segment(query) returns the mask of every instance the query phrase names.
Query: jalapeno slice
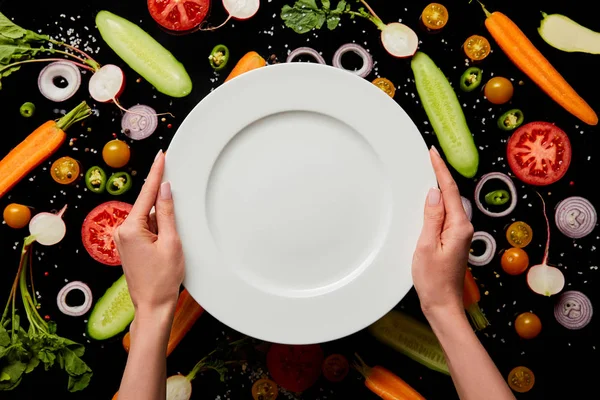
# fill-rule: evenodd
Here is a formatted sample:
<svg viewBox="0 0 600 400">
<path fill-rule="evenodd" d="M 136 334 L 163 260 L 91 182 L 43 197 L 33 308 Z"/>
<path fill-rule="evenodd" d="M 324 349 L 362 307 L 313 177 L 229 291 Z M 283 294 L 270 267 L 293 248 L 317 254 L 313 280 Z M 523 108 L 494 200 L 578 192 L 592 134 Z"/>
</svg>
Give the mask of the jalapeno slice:
<svg viewBox="0 0 600 400">
<path fill-rule="evenodd" d="M 521 110 L 517 109 L 511 109 L 500 116 L 498 120 L 498 126 L 500 130 L 507 131 L 511 131 L 515 129 L 521 125 L 524 120 L 524 116 Z"/>
<path fill-rule="evenodd" d="M 489 205 L 502 205 L 507 203 L 510 199 L 510 195 L 508 191 L 504 190 L 495 190 L 485 195 L 485 202 Z"/>
<path fill-rule="evenodd" d="M 475 67 L 470 67 L 462 74 L 460 82 L 460 88 L 465 92 L 470 92 L 474 90 L 481 85 L 482 77 L 482 69 Z"/>
<path fill-rule="evenodd" d="M 32 116 L 35 112 L 36 108 L 34 104 L 30 102 L 25 102 L 20 108 L 20 113 L 23 117 L 28 118 Z"/>
<path fill-rule="evenodd" d="M 223 69 L 226 65 L 229 59 L 229 54 L 230 56 L 229 49 L 224 45 L 220 44 L 215 46 L 211 52 L 208 58 L 211 66 L 215 71 L 219 71 Z"/>
<path fill-rule="evenodd" d="M 111 175 L 108 179 L 106 186 L 108 193 L 112 195 L 119 195 L 123 194 L 129 190 L 132 186 L 132 179 L 129 173 L 125 172 L 118 172 Z"/>
<path fill-rule="evenodd" d="M 85 182 L 87 189 L 95 193 L 103 193 L 106 188 L 107 179 L 105 171 L 101 167 L 97 166 L 93 166 L 86 171 L 85 178 Z"/>
</svg>

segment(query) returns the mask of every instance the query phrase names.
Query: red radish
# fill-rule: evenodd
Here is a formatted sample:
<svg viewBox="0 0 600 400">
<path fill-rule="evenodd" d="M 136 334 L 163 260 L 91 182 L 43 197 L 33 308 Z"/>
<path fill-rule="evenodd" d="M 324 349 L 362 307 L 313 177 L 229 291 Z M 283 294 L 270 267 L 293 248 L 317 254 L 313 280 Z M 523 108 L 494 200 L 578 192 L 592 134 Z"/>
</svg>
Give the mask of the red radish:
<svg viewBox="0 0 600 400">
<path fill-rule="evenodd" d="M 538 294 L 549 296 L 559 293 L 564 288 L 565 280 L 563 273 L 557 268 L 549 266 L 547 263 L 549 251 L 550 237 L 550 228 L 546 210 L 545 203 L 541 195 L 538 194 L 542 200 L 543 210 L 547 228 L 547 239 L 546 246 L 542 263 L 534 266 L 529 269 L 527 276 L 527 282 L 531 290 Z"/>
<path fill-rule="evenodd" d="M 381 40 L 384 47 L 388 53 L 395 57 L 400 58 L 412 57 L 416 53 L 418 46 L 418 38 L 416 34 L 412 29 L 405 25 L 397 22 L 393 22 L 381 27 Z"/>
<path fill-rule="evenodd" d="M 255 15 L 259 8 L 260 4 L 260 0 L 223 0 L 223 5 L 225 9 L 229 14 L 226 20 L 221 24 L 215 27 L 207 28 L 202 28 L 199 30 L 210 31 L 215 30 L 223 26 L 232 18 L 239 20 L 245 20 L 250 18 Z"/>
<path fill-rule="evenodd" d="M 67 206 L 65 205 L 57 214 L 42 212 L 34 216 L 29 223 L 30 238 L 45 246 L 50 246 L 58 243 L 64 238 L 66 231 L 66 226 L 62 218 L 62 216 L 66 210 Z"/>
<path fill-rule="evenodd" d="M 125 82 L 125 76 L 121 68 L 112 64 L 107 64 L 102 67 L 93 74 L 89 81 L 88 89 L 92 98 L 98 102 L 107 103 L 113 101 L 114 103 L 124 90 Z"/>
<path fill-rule="evenodd" d="M 166 400 L 190 400 L 192 392 L 192 387 L 191 380 L 186 377 L 186 376 L 178 374 L 179 375 L 174 375 L 168 378 L 166 384 Z"/>
</svg>

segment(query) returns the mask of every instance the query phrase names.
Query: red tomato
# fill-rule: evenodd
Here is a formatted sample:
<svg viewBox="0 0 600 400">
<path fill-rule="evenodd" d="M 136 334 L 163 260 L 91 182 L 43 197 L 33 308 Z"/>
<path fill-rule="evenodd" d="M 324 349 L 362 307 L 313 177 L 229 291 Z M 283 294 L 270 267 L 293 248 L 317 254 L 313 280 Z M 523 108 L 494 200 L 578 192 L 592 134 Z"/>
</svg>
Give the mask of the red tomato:
<svg viewBox="0 0 600 400">
<path fill-rule="evenodd" d="M 551 184 L 562 178 L 568 169 L 571 161 L 572 152 L 569 138 L 563 130 L 552 124 L 545 122 L 532 122 L 518 128 L 510 138 L 507 145 L 507 156 L 509 165 L 514 174 L 522 181 L 528 184 L 541 186 Z"/>
<path fill-rule="evenodd" d="M 348 375 L 349 371 L 349 363 L 346 357 L 340 354 L 332 354 L 324 360 L 322 369 L 324 377 L 331 382 L 341 382 Z"/>
<path fill-rule="evenodd" d="M 148 0 L 148 8 L 151 15 L 154 20 L 163 27 L 170 30 L 180 32 L 190 30 L 197 27 L 207 16 L 210 6 L 210 0 Z"/>
<path fill-rule="evenodd" d="M 320 345 L 316 344 L 310 345 L 294 345 L 272 344 L 267 355 L 267 366 L 272 379 L 280 386 L 292 392 L 302 392 L 314 385 L 321 373 L 321 366 L 324 358 L 323 351 Z"/>
<path fill-rule="evenodd" d="M 131 204 L 118 201 L 110 201 L 102 204 L 93 209 L 87 216 L 83 222 L 82 229 L 82 240 L 85 248 L 92 258 L 101 263 L 112 266 L 120 265 L 121 261 L 112 236 L 115 229 L 124 222 L 132 208 Z"/>
</svg>

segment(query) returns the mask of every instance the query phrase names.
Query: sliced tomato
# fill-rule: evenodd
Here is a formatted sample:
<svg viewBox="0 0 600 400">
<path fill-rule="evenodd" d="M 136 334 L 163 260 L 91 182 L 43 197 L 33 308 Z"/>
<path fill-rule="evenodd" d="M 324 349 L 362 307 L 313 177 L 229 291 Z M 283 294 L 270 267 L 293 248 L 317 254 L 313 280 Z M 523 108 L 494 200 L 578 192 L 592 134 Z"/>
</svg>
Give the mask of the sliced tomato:
<svg viewBox="0 0 600 400">
<path fill-rule="evenodd" d="M 102 204 L 93 209 L 87 216 L 83 222 L 82 229 L 82 240 L 85 248 L 92 258 L 101 263 L 111 266 L 116 266 L 122 264 L 113 237 L 114 230 L 123 223 L 129 214 L 132 208 L 131 204 L 118 201 L 110 201 Z"/>
<path fill-rule="evenodd" d="M 203 22 L 207 15 L 210 7 L 210 0 L 148 0 L 148 9 L 153 19 L 163 27 L 169 30 L 181 32 L 191 30 L 195 28 Z"/>
<path fill-rule="evenodd" d="M 522 181 L 528 184 L 542 186 L 551 184 L 562 178 L 568 170 L 571 161 L 572 151 L 569 139 L 563 130 L 548 122 L 532 122 L 518 128 L 510 138 L 507 145 L 507 156 L 509 165 L 514 174 Z"/>
<path fill-rule="evenodd" d="M 312 345 L 294 345 L 272 344 L 267 355 L 267 366 L 273 380 L 280 386 L 292 392 L 302 392 L 313 386 L 318 379 L 321 373 L 321 366 L 324 358 L 323 351 L 320 345 L 316 344 Z"/>
</svg>

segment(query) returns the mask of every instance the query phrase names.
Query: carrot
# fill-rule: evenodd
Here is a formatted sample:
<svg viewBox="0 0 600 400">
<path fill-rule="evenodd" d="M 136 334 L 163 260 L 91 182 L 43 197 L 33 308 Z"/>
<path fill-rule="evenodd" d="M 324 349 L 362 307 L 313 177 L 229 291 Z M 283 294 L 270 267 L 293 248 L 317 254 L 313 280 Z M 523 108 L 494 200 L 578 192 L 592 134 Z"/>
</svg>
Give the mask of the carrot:
<svg viewBox="0 0 600 400">
<path fill-rule="evenodd" d="M 359 362 L 355 362 L 354 366 L 365 378 L 365 385 L 374 393 L 385 400 L 423 400 L 426 399 L 403 380 L 388 370 L 380 366 L 370 367 L 356 354 L 355 354 Z"/>
<path fill-rule="evenodd" d="M 491 13 L 480 3 L 486 15 L 485 25 L 488 30 L 500 47 L 516 66 L 520 69 L 556 102 L 573 115 L 589 125 L 598 125 L 598 116 L 585 100 L 580 97 L 576 92 L 550 63 L 537 49 L 513 21 L 500 11 Z"/>
<path fill-rule="evenodd" d="M 478 304 L 480 300 L 480 292 L 477 284 L 470 270 L 467 267 L 466 271 L 463 289 L 463 303 L 466 310 L 469 315 L 472 322 L 476 329 L 477 330 L 481 330 L 487 327 L 490 323 L 482 312 Z"/>
<path fill-rule="evenodd" d="M 191 296 L 185 288 L 180 295 L 176 307 L 167 349 L 167 356 L 172 352 L 188 332 L 203 312 L 204 310 Z"/>
<path fill-rule="evenodd" d="M 92 113 L 90 108 L 84 101 L 64 116 L 56 121 L 49 121 L 45 123 L 38 128 L 13 149 L 0 162 L 0 199 L 31 171 L 51 156 L 62 144 L 66 140 L 66 135 L 64 131 L 74 124 L 88 117 Z"/>
<path fill-rule="evenodd" d="M 266 61 L 259 54 L 254 51 L 250 51 L 243 56 L 238 62 L 232 70 L 228 76 L 225 81 L 226 82 L 246 72 L 262 67 L 266 66 Z"/>
</svg>

